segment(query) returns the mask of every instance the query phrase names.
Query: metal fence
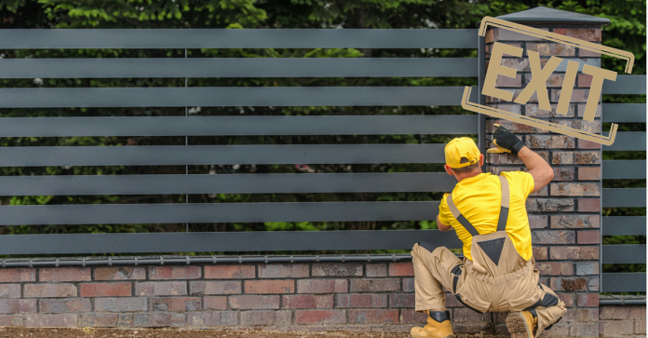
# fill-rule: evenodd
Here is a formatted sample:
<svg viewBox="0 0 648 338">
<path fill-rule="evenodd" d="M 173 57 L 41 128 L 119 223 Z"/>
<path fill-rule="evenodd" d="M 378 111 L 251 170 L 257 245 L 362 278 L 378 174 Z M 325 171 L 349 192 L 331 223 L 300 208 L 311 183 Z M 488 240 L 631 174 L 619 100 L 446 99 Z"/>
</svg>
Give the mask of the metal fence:
<svg viewBox="0 0 648 338">
<path fill-rule="evenodd" d="M 609 216 L 602 218 L 601 236 L 646 236 L 646 216 Z M 602 208 L 646 208 L 646 188 L 602 188 Z M 602 245 L 600 264 L 646 264 L 646 244 L 625 244 L 623 245 Z M 604 103 L 602 107 L 603 111 L 602 119 L 603 123 L 646 123 L 646 103 Z M 602 180 L 628 179 L 646 180 L 646 160 L 602 160 Z M 601 273 L 601 292 L 646 292 L 646 273 L 628 273 Z M 646 151 L 646 131 L 627 131 L 618 133 L 616 142 L 610 146 L 604 146 L 602 151 Z M 624 82 L 619 83 L 613 82 L 603 87 L 603 94 L 646 94 L 646 76 L 624 76 Z"/>
<path fill-rule="evenodd" d="M 480 146 L 484 150 L 484 117 L 475 115 L 427 115 L 377 116 L 188 116 L 166 117 L 33 117 L 0 119 L 0 137 L 281 135 L 479 134 Z M 35 59 L 1 59 L 0 77 L 7 78 L 270 77 L 477 77 L 483 70 L 483 58 L 231 58 Z M 0 49 L 82 49 L 105 48 L 140 49 L 186 49 L 202 48 L 440 48 L 484 50 L 474 29 L 390 29 L 321 30 L 315 29 L 262 29 L 248 30 L 86 29 L 82 30 L 4 30 Z M 106 88 L 0 88 L 0 108 L 69 107 L 300 106 L 437 106 L 460 105 L 463 87 L 202 87 Z M 301 144 L 297 145 L 249 145 L 4 147 L 0 156 L 1 167 L 279 164 L 444 163 L 443 144 Z M 10 176 L 0 177 L 4 196 L 53 195 L 204 194 L 409 192 L 452 191 L 455 179 L 443 173 L 338 173 L 334 174 L 238 174 L 216 175 Z M 0 255 L 49 254 L 357 250 L 407 249 L 422 239 L 458 248 L 462 245 L 454 234 L 417 230 L 372 231 L 320 231 L 100 234 L 15 235 L 0 236 Z M 155 223 L 393 221 L 431 220 L 435 217 L 439 201 L 423 202 L 412 201 L 390 202 L 364 202 L 130 204 L 72 205 L 25 205 L 0 207 L 0 223 L 6 225 L 79 224 L 151 224 Z"/>
</svg>

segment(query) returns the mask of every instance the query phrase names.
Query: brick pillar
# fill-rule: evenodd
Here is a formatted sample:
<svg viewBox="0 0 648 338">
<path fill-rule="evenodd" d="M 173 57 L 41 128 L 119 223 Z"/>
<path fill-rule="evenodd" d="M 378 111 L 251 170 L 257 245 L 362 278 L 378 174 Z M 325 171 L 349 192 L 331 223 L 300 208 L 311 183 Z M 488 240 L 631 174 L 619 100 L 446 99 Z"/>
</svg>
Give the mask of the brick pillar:
<svg viewBox="0 0 648 338">
<path fill-rule="evenodd" d="M 599 274 L 601 207 L 601 148 L 598 144 L 504 120 L 487 118 L 487 135 L 491 138 L 495 122 L 514 132 L 526 145 L 547 160 L 554 170 L 555 176 L 550 184 L 528 198 L 527 205 L 533 236 L 534 256 L 541 274 L 541 283 L 550 286 L 566 304 L 568 311 L 562 321 L 546 332 L 545 336 L 566 336 L 599 337 Z M 515 79 L 499 76 L 496 86 L 514 92 L 513 100 L 531 79 L 527 50 L 537 51 L 541 57 L 542 66 L 552 55 L 565 59 L 547 82 L 552 111 L 539 110 L 536 94 L 524 105 L 504 102 L 495 98 L 486 97 L 487 104 L 509 111 L 591 132 L 601 132 L 601 104 L 594 122 L 587 122 L 582 119 L 591 79 L 588 75 L 581 75 L 582 63 L 600 67 L 600 55 L 587 51 L 498 28 L 492 28 L 487 32 L 485 49 L 487 67 L 493 43 L 500 42 L 525 49 L 522 58 L 514 58 L 504 54 L 502 65 L 516 69 L 518 73 Z M 553 32 L 596 42 L 601 42 L 601 26 L 607 20 L 576 14 L 565 21 L 549 22 L 533 19 L 534 14 L 541 18 L 560 17 L 562 21 L 566 12 L 543 8 L 535 9 L 507 15 L 500 18 Z M 567 64 L 567 60 L 578 61 L 581 65 L 567 115 L 560 115 L 555 111 Z M 496 173 L 512 170 L 525 170 L 523 163 L 515 156 L 504 154 L 488 154 L 487 159 L 489 172 Z M 499 333 L 505 333 L 506 329 L 502 321 L 498 320 L 497 329 Z M 551 16 L 552 10 L 561 15 Z"/>
</svg>

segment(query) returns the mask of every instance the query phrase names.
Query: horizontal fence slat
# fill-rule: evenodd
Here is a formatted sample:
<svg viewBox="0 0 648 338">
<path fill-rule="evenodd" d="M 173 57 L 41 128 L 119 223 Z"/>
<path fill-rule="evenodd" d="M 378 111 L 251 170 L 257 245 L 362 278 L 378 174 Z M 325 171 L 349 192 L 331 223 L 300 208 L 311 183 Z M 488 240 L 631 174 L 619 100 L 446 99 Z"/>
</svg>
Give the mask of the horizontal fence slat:
<svg viewBox="0 0 648 338">
<path fill-rule="evenodd" d="M 444 144 L 319 144 L 317 145 L 203 145 L 181 146 L 115 146 L 7 147 L 0 148 L 0 167 L 79 166 L 122 166 L 189 165 L 280 164 L 358 164 L 381 163 L 445 163 Z"/>
<path fill-rule="evenodd" d="M 98 49 L 112 48 L 135 49 L 191 49 L 204 48 L 208 49 L 229 48 L 472 48 L 477 48 L 477 29 L 3 29 L 2 34 L 3 38 L 0 42 L 0 49 Z"/>
<path fill-rule="evenodd" d="M 409 201 L 405 202 L 297 202 L 275 203 L 237 203 L 143 204 L 45 205 L 0 206 L 0 225 L 87 224 L 130 224 L 197 223 L 266 222 L 305 222 L 370 221 L 401 221 L 434 220 L 438 211 L 439 201 Z"/>
<path fill-rule="evenodd" d="M 646 275 L 645 271 L 640 273 L 603 273 L 602 275 L 601 292 L 646 292 Z"/>
<path fill-rule="evenodd" d="M 646 208 L 646 188 L 603 188 L 602 199 L 602 207 L 607 208 L 630 208 L 635 207 Z"/>
<path fill-rule="evenodd" d="M 73 107 L 156 107 L 215 106 L 374 106 L 457 106 L 461 104 L 464 87 L 434 87 L 406 86 L 397 87 L 377 86 L 375 87 L 187 87 L 111 88 L 6 88 L 0 89 L 0 108 L 50 108 Z M 478 90 L 472 90 L 470 100 L 476 100 Z"/>
<path fill-rule="evenodd" d="M 0 63 L 0 78 L 166 78 L 183 77 L 198 78 L 215 77 L 219 78 L 312 77 L 477 77 L 477 59 L 473 58 L 121 58 L 71 59 L 2 59 Z"/>
<path fill-rule="evenodd" d="M 456 179 L 444 172 L 441 173 L 363 173 L 341 174 L 223 174 L 213 175 L 203 174 L 181 175 L 76 175 L 54 176 L 0 176 L 1 195 L 8 196 L 56 195 L 128 195 L 183 194 L 246 194 L 269 193 L 347 193 L 370 192 L 428 192 L 435 191 L 449 192 L 455 187 Z"/>
<path fill-rule="evenodd" d="M 603 103 L 602 108 L 604 112 L 602 118 L 603 122 L 624 123 L 646 123 L 646 103 Z"/>
<path fill-rule="evenodd" d="M 637 235 L 646 236 L 646 216 L 608 216 L 606 217 L 602 217 L 602 236 L 628 236 Z"/>
<path fill-rule="evenodd" d="M 603 83 L 602 94 L 646 94 L 646 75 L 618 75 L 615 81 L 604 81 Z"/>
<path fill-rule="evenodd" d="M 613 144 L 609 146 L 603 146 L 603 151 L 646 151 L 646 132 L 642 132 L 636 131 L 631 132 L 625 131 L 627 132 L 618 132 L 615 140 Z"/>
<path fill-rule="evenodd" d="M 365 135 L 412 134 L 477 134 L 477 115 L 364 115 L 360 116 L 346 115 L 344 116 L 182 116 L 160 117 L 16 117 L 0 118 L 0 137 L 116 136 L 203 136 L 212 135 L 216 136 L 227 135 Z"/>
<path fill-rule="evenodd" d="M 626 245 L 602 245 L 602 264 L 646 264 L 646 244 L 628 244 Z"/>
<path fill-rule="evenodd" d="M 49 235 L 0 235 L 0 254 L 26 255 L 45 254 L 131 253 L 201 252 L 250 252 L 293 251 L 374 250 L 384 250 L 411 249 L 415 243 L 424 240 L 436 245 L 451 248 L 462 248 L 462 243 L 452 231 L 444 233 L 437 230 L 386 230 L 366 231 L 351 230 L 347 231 L 310 231 L 248 232 L 194 233 L 157 233 L 135 234 L 71 234 Z"/>
<path fill-rule="evenodd" d="M 646 160 L 603 160 L 603 179 L 646 179 Z"/>
</svg>

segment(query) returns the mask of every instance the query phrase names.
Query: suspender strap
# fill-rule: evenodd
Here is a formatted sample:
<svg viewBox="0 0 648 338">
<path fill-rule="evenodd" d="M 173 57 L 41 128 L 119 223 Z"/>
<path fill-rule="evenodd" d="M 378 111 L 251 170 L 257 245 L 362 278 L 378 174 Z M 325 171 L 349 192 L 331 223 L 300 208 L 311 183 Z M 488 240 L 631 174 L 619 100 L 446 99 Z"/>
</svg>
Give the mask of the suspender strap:
<svg viewBox="0 0 648 338">
<path fill-rule="evenodd" d="M 497 231 L 505 231 L 509 212 L 510 192 L 508 180 L 505 177 L 500 175 L 499 177 L 501 184 L 501 189 L 502 193 L 501 204 L 497 228 Z"/>
<path fill-rule="evenodd" d="M 460 213 L 453 201 L 452 197 L 452 193 L 448 194 L 447 202 L 450 210 L 453 215 L 462 226 L 469 232 L 471 236 L 478 236 L 479 234 L 472 224 Z"/>
<path fill-rule="evenodd" d="M 509 212 L 510 194 L 509 183 L 505 177 L 500 175 L 499 177 L 501 184 L 502 195 L 501 202 L 501 206 L 498 220 L 497 231 L 505 231 Z M 479 235 L 479 234 L 472 224 L 463 216 L 454 203 L 452 197 L 452 193 L 450 193 L 447 199 L 447 203 L 450 210 L 453 215 L 457 220 L 473 237 Z"/>
</svg>

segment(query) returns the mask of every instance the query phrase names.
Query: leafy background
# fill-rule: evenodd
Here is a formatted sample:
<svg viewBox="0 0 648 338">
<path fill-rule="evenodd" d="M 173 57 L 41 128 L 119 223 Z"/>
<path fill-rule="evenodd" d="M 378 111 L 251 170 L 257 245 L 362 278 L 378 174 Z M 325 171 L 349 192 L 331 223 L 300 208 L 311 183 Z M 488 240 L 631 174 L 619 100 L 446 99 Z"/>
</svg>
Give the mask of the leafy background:
<svg viewBox="0 0 648 338">
<path fill-rule="evenodd" d="M 350 28 L 475 28 L 482 17 L 512 13 L 541 5 L 610 19 L 611 23 L 603 27 L 603 44 L 632 52 L 636 58 L 633 74 L 646 74 L 646 0 L 609 1 L 599 0 L 560 1 L 488 0 L 459 1 L 427 0 L 205 0 L 112 0 L 100 1 L 78 0 L 0 0 L 0 25 L 4 28 Z M 246 78 L 190 78 L 188 86 L 446 86 L 476 85 L 475 78 Z M 476 50 L 450 50 L 428 49 L 406 50 L 361 49 L 188 49 L 187 57 L 476 57 Z M 210 115 L 298 115 L 321 114 L 350 115 L 375 114 L 467 114 L 457 107 L 190 107 L 189 114 Z M 449 141 L 450 135 L 333 136 L 271 136 L 189 137 L 189 144 L 395 143 L 433 143 Z M 409 164 L 380 164 L 376 165 L 272 165 L 188 166 L 189 173 L 219 173 L 367 172 L 442 171 L 441 165 Z M 342 194 L 267 194 L 249 195 L 223 194 L 189 195 L 189 201 L 203 203 L 289 201 L 350 201 L 439 200 L 442 194 L 438 192 L 424 193 Z M 367 229 L 435 229 L 435 221 L 415 222 L 359 222 L 299 223 L 189 224 L 190 231 L 253 231 Z M 87 137 L 41 138 L 0 138 L 0 146 L 161 145 L 185 144 L 185 137 Z M 185 86 L 185 78 L 145 79 L 2 79 L 2 87 L 110 87 Z M 53 58 L 184 57 L 186 50 L 147 50 L 104 49 L 96 50 L 0 50 L 1 58 Z M 185 195 L 159 196 L 54 196 L 0 197 L 0 205 L 39 204 L 150 203 L 185 203 Z M 159 116 L 185 115 L 184 108 L 145 108 L 19 109 L 0 109 L 1 116 Z M 0 228 L 1 234 L 54 233 L 87 233 L 185 231 L 185 224 L 130 224 L 126 225 L 23 226 Z M 127 167 L 93 167 L 0 168 L 1 175 L 184 174 L 185 166 Z M 645 236 L 615 236 L 604 238 L 604 244 L 645 243 Z M 604 152 L 604 159 L 645 159 L 645 152 Z M 645 180 L 604 180 L 604 187 L 645 187 Z M 645 102 L 645 95 L 605 95 L 604 102 Z M 645 208 L 605 208 L 604 215 L 645 215 Z M 645 271 L 645 265 L 604 265 L 604 271 Z M 604 56 L 602 67 L 622 72 L 623 63 Z M 646 131 L 645 123 L 624 123 L 618 129 L 625 131 Z"/>
</svg>

